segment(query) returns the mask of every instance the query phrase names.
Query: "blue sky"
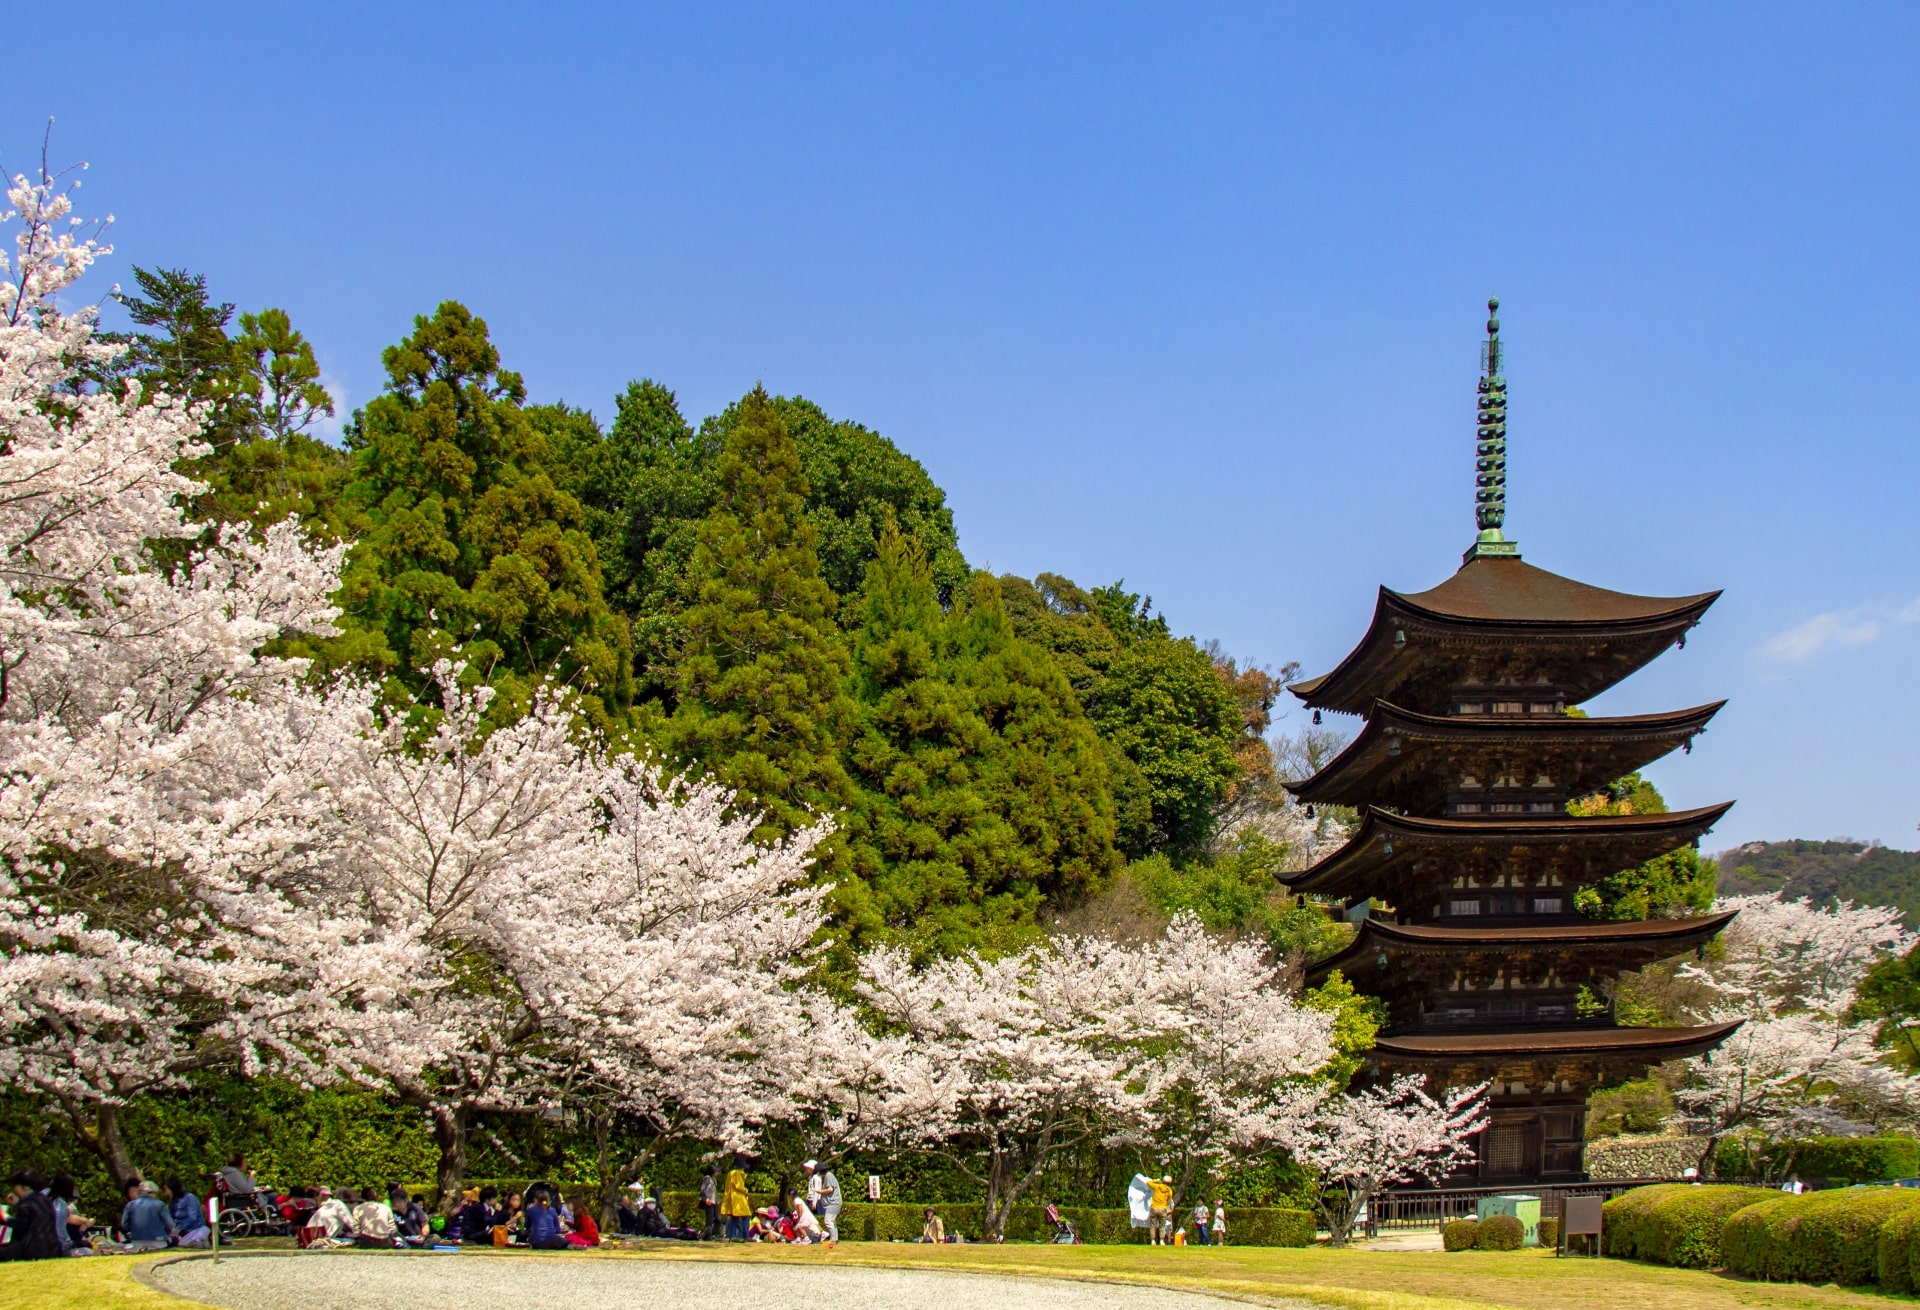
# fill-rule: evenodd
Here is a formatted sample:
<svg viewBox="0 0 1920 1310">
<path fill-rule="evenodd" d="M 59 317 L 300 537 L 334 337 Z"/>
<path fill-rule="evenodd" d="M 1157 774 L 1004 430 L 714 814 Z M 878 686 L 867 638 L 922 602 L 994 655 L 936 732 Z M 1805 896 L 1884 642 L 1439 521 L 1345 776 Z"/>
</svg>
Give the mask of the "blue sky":
<svg viewBox="0 0 1920 1310">
<path fill-rule="evenodd" d="M 1258 662 L 1328 668 L 1363 631 L 1378 583 L 1419 590 L 1446 577 L 1470 539 L 1473 385 L 1486 296 L 1502 298 L 1511 398 L 1511 530 L 1531 562 L 1601 585 L 1661 594 L 1727 589 L 1689 643 L 1595 705 L 1619 713 L 1731 698 L 1699 747 L 1652 770 L 1673 803 L 1742 802 L 1706 844 L 1848 834 L 1912 848 L 1920 818 L 1920 432 L 1920 8 L 1894 5 L 1475 6 L 573 6 L 92 6 L 72 19 L 77 40 L 0 88 L 0 166 L 29 166 L 51 113 L 56 161 L 88 160 L 85 207 L 118 216 L 100 291 L 137 261 L 205 272 L 220 299 L 288 308 L 350 406 L 379 387 L 378 351 L 444 297 L 479 311 L 534 395 L 608 410 L 627 379 L 659 378 L 699 417 L 760 381 L 877 428 L 920 459 L 950 495 L 968 558 L 996 570 L 1127 581 L 1187 630 Z"/>
</svg>

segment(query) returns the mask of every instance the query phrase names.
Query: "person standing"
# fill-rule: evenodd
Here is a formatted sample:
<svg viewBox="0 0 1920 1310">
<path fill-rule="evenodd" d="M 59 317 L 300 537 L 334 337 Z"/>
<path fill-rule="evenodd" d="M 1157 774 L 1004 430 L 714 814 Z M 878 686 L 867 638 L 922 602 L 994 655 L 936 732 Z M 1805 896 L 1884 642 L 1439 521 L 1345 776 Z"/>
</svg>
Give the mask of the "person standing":
<svg viewBox="0 0 1920 1310">
<path fill-rule="evenodd" d="M 807 1197 L 808 1208 L 824 1225 L 828 1245 L 838 1245 L 838 1220 L 842 1204 L 841 1190 L 836 1175 L 830 1170 L 822 1170 L 817 1161 L 809 1159 L 802 1165 L 808 1176 Z"/>
<path fill-rule="evenodd" d="M 1205 1201 L 1201 1200 L 1196 1203 L 1193 1209 L 1193 1222 L 1196 1233 L 1196 1241 L 1198 1245 L 1209 1245 L 1209 1232 L 1210 1210 Z"/>
<path fill-rule="evenodd" d="M 749 1220 L 753 1213 L 749 1200 L 745 1174 L 739 1158 L 735 1157 L 732 1168 L 727 1175 L 721 1201 L 721 1214 L 726 1220 L 726 1236 L 728 1240 L 744 1241 L 748 1239 Z"/>
<path fill-rule="evenodd" d="M 1173 1194 L 1170 1175 L 1157 1180 L 1149 1180 L 1150 1195 L 1149 1214 L 1150 1244 L 1154 1245 L 1171 1244 L 1173 1224 L 1171 1215 Z"/>
<path fill-rule="evenodd" d="M 720 1209 L 718 1192 L 717 1167 L 710 1163 L 704 1169 L 699 1186 L 699 1199 L 705 1218 L 702 1235 L 704 1240 L 714 1240 L 721 1235 Z"/>
<path fill-rule="evenodd" d="M 1213 1206 L 1212 1233 L 1211 1244 L 1215 1246 L 1224 1246 L 1226 1242 L 1227 1219 L 1224 1205 L 1216 1199 Z"/>
</svg>

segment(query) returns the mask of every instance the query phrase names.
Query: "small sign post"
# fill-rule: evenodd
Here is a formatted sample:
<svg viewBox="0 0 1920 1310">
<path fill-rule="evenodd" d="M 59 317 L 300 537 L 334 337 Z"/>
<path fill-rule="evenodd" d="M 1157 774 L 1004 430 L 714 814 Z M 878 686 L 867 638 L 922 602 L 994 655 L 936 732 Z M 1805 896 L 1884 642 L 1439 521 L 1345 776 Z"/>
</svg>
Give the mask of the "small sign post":
<svg viewBox="0 0 1920 1310">
<path fill-rule="evenodd" d="M 220 1228 L 220 1201 L 217 1195 L 210 1195 L 207 1201 L 212 1255 L 212 1263 L 217 1265 L 219 1258 Z"/>
<path fill-rule="evenodd" d="M 868 1175 L 867 1180 L 867 1196 L 869 1201 L 877 1203 L 880 1199 L 881 1193 L 881 1180 L 879 1175 Z"/>
</svg>

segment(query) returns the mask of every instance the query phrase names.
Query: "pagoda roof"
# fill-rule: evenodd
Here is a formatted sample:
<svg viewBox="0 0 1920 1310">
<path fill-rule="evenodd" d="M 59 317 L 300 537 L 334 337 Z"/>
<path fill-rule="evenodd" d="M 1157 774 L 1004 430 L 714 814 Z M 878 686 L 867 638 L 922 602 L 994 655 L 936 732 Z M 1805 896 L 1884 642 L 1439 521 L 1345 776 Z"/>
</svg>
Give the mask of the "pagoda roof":
<svg viewBox="0 0 1920 1310">
<path fill-rule="evenodd" d="M 1647 920 L 1566 920 L 1537 925 L 1478 925 L 1470 927 L 1444 927 L 1427 924 L 1399 924 L 1375 917 L 1363 920 L 1354 941 L 1337 954 L 1310 967 L 1307 980 L 1315 986 L 1337 968 L 1362 991 L 1378 992 L 1382 989 L 1363 985 L 1361 980 L 1381 972 L 1392 972 L 1400 984 L 1406 980 L 1408 956 L 1484 956 L 1510 962 L 1533 956 L 1569 956 L 1605 951 L 1608 972 L 1626 971 L 1694 949 L 1714 937 L 1737 913 L 1731 910 L 1699 917 Z M 1388 959 L 1384 968 L 1377 962 L 1382 954 Z"/>
<path fill-rule="evenodd" d="M 1509 872 L 1537 879 L 1537 871 L 1549 868 L 1569 885 L 1583 884 L 1666 853 L 1698 838 L 1720 820 L 1734 802 L 1668 813 L 1497 819 L 1432 818 L 1398 814 L 1369 807 L 1359 828 L 1346 843 L 1302 873 L 1281 877 L 1293 891 L 1328 896 L 1380 895 L 1385 888 L 1435 884 L 1467 874 L 1490 875 Z M 1401 897 L 1388 890 L 1384 899 L 1397 903 Z"/>
<path fill-rule="evenodd" d="M 1478 648 L 1489 673 L 1514 666 L 1517 651 L 1531 682 L 1543 676 L 1576 703 L 1593 697 L 1645 665 L 1684 634 L 1719 596 L 1718 591 L 1678 597 L 1648 597 L 1613 591 L 1574 581 L 1511 557 L 1473 557 L 1443 583 L 1425 591 L 1407 594 L 1381 587 L 1372 623 L 1359 644 L 1328 674 L 1289 685 L 1289 690 L 1311 707 L 1364 715 L 1380 699 L 1431 711 L 1444 708 L 1449 690 L 1463 680 L 1462 671 L 1475 665 Z"/>
<path fill-rule="evenodd" d="M 1303 803 L 1386 805 L 1412 812 L 1437 809 L 1465 774 L 1485 779 L 1518 772 L 1529 783 L 1542 773 L 1550 777 L 1552 789 L 1566 796 L 1584 795 L 1661 757 L 1700 732 L 1725 701 L 1674 712 L 1600 718 L 1564 716 L 1512 717 L 1431 715 L 1378 702 L 1361 732 L 1313 777 L 1285 785 Z"/>
<path fill-rule="evenodd" d="M 1374 1049 L 1377 1056 L 1393 1063 L 1450 1063 L 1537 1055 L 1544 1056 L 1612 1058 L 1636 1057 L 1650 1064 L 1697 1055 L 1717 1047 L 1741 1027 L 1743 1020 L 1719 1025 L 1655 1028 L 1594 1027 L 1559 1030 L 1512 1030 L 1501 1032 L 1450 1034 L 1416 1034 L 1377 1038 Z"/>
</svg>

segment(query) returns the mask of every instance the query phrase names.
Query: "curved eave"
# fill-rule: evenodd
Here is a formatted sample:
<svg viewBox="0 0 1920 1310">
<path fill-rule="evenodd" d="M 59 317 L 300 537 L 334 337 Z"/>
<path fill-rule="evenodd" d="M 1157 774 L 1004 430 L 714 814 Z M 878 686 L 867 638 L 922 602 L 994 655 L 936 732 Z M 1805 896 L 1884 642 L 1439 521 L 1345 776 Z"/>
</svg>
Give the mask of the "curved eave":
<svg viewBox="0 0 1920 1310">
<path fill-rule="evenodd" d="M 1742 1020 L 1730 1024 L 1671 1028 L 1610 1028 L 1506 1032 L 1477 1034 L 1414 1035 L 1376 1038 L 1375 1057 L 1395 1062 L 1444 1064 L 1530 1056 L 1607 1059 L 1632 1058 L 1655 1063 L 1700 1055 L 1720 1045 L 1742 1026 Z"/>
<path fill-rule="evenodd" d="M 1670 713 L 1599 718 L 1549 717 L 1534 719 L 1428 715 L 1378 701 L 1363 730 L 1319 772 L 1308 779 L 1283 784 L 1301 803 L 1356 803 L 1367 798 L 1339 794 L 1353 783 L 1349 775 L 1373 772 L 1389 738 L 1401 738 L 1411 742 L 1483 742 L 1489 745 L 1549 742 L 1592 743 L 1672 740 L 1659 754 L 1664 754 L 1703 729 L 1724 704 L 1725 700 Z M 1412 755 L 1404 750 L 1400 758 L 1410 762 Z"/>
<path fill-rule="evenodd" d="M 1662 848 L 1639 860 L 1623 859 L 1622 868 L 1677 848 L 1711 829 L 1735 803 L 1728 803 L 1655 815 L 1605 815 L 1539 819 L 1483 820 L 1414 817 L 1368 808 L 1358 831 L 1348 842 L 1300 874 L 1280 879 L 1293 891 L 1318 895 L 1358 894 L 1375 885 L 1394 867 L 1420 856 L 1462 845 L 1502 844 L 1517 847 L 1544 845 L 1568 846 L 1590 844 L 1598 847 L 1650 842 Z"/>
<path fill-rule="evenodd" d="M 1539 926 L 1440 927 L 1424 924 L 1396 924 L 1380 919 L 1364 919 L 1354 941 L 1336 955 L 1309 968 L 1308 981 L 1316 986 L 1332 971 L 1365 962 L 1370 953 L 1384 952 L 1389 955 L 1498 954 L 1510 956 L 1543 952 L 1602 949 L 1645 956 L 1648 961 L 1674 956 L 1708 941 L 1738 913 L 1732 910 L 1688 919 L 1570 922 Z"/>
<path fill-rule="evenodd" d="M 1549 579 L 1561 590 L 1599 599 L 1598 613 L 1582 617 L 1577 599 L 1561 598 L 1560 612 L 1530 615 L 1523 602 L 1512 603 L 1506 613 L 1497 605 L 1483 607 L 1480 613 L 1447 608 L 1443 599 L 1448 587 L 1470 568 L 1509 568 L 1495 561 L 1476 561 L 1436 588 L 1411 595 L 1380 586 L 1373 618 L 1360 642 L 1328 673 L 1288 685 L 1287 690 L 1311 708 L 1363 714 L 1374 700 L 1390 695 L 1400 679 L 1384 673 L 1398 658 L 1417 659 L 1392 650 L 1392 633 L 1411 624 L 1443 634 L 1485 641 L 1507 636 L 1523 641 L 1548 632 L 1574 639 L 1602 634 L 1634 639 L 1669 632 L 1676 638 L 1692 627 L 1722 593 L 1715 591 L 1680 597 L 1640 597 L 1591 587 L 1521 564 L 1534 577 Z M 1644 659 L 1616 672 L 1607 685 L 1629 676 L 1659 653 L 1657 647 Z"/>
</svg>

